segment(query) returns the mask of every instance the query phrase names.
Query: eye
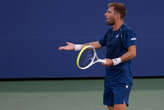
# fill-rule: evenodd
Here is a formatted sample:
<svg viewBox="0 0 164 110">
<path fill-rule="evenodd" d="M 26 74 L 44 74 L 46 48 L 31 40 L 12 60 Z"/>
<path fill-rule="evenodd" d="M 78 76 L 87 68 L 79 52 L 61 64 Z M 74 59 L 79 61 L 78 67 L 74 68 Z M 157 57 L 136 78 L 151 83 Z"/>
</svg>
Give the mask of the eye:
<svg viewBox="0 0 164 110">
<path fill-rule="evenodd" d="M 111 13 L 111 11 L 108 11 L 108 13 Z"/>
</svg>

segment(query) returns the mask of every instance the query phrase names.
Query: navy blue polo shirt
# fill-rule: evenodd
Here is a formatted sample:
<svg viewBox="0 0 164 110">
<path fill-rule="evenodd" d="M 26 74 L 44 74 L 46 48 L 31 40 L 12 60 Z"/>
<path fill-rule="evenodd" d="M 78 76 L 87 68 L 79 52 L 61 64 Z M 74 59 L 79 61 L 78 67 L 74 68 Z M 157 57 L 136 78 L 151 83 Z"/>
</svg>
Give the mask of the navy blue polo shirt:
<svg viewBox="0 0 164 110">
<path fill-rule="evenodd" d="M 126 25 L 124 23 L 119 30 L 115 31 L 112 30 L 112 28 L 109 29 L 103 38 L 99 40 L 99 42 L 102 46 L 106 46 L 107 53 L 106 54 L 106 58 L 113 59 L 113 58 L 117 58 L 121 56 L 127 52 L 129 46 L 136 45 L 136 36 L 134 31 Z M 111 84 L 118 84 L 116 83 L 123 84 L 132 84 L 133 80 L 133 75 L 131 69 L 131 60 L 124 62 L 119 64 L 119 65 L 114 66 L 106 67 L 106 73 L 105 80 L 109 82 Z"/>
</svg>

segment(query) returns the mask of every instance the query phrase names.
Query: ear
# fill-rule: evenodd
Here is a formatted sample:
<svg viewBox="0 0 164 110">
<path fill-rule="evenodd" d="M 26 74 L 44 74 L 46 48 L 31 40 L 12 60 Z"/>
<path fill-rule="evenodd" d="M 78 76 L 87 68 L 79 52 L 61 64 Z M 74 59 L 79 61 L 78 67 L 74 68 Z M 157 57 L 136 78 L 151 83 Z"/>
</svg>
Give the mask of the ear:
<svg viewBox="0 0 164 110">
<path fill-rule="evenodd" d="M 114 16 L 115 14 L 116 18 L 120 18 L 120 14 L 118 12 L 114 11 Z"/>
<path fill-rule="evenodd" d="M 121 17 L 120 13 L 116 12 L 116 14 L 117 18 L 121 19 Z"/>
</svg>

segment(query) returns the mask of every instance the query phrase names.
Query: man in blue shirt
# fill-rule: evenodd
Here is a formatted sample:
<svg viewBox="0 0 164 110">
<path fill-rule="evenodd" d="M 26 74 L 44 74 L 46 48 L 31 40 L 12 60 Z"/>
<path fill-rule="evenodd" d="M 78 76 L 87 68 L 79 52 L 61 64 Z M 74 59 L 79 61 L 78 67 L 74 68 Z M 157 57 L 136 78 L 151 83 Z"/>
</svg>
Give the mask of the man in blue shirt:
<svg viewBox="0 0 164 110">
<path fill-rule="evenodd" d="M 67 44 L 68 45 L 59 47 L 59 50 L 79 50 L 83 47 L 87 45 L 90 45 L 96 48 L 100 48 L 104 46 L 106 46 L 107 52 L 105 60 L 107 62 L 102 64 L 107 67 L 106 68 L 106 74 L 104 80 L 104 97 L 103 104 L 107 106 L 109 110 L 126 110 L 128 103 L 129 96 L 131 88 L 133 81 L 133 76 L 131 70 L 131 60 L 136 57 L 136 36 L 133 30 L 126 25 L 124 23 L 124 18 L 126 15 L 126 7 L 122 3 L 116 2 L 112 2 L 114 3 L 109 3 L 107 12 L 105 13 L 106 21 L 107 24 L 113 26 L 107 32 L 103 38 L 98 41 L 88 43 L 84 44 L 75 44 L 68 42 L 66 42 Z"/>
</svg>

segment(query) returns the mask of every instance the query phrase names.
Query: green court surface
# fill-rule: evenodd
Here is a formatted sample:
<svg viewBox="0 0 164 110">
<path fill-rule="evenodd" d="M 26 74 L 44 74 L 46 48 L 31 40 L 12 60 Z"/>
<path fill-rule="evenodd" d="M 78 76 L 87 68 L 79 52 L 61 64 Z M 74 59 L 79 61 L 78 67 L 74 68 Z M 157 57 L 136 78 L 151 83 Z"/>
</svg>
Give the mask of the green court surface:
<svg viewBox="0 0 164 110">
<path fill-rule="evenodd" d="M 103 87 L 103 79 L 79 79 L 75 80 L 36 80 L 14 81 L 0 81 L 0 110 L 105 110 L 103 103 L 102 105 Z M 147 78 L 145 79 L 136 79 L 135 78 L 133 87 L 130 98 L 130 104 L 127 110 L 164 110 L 163 106 L 164 104 L 164 78 L 153 78 L 149 79 Z"/>
</svg>

